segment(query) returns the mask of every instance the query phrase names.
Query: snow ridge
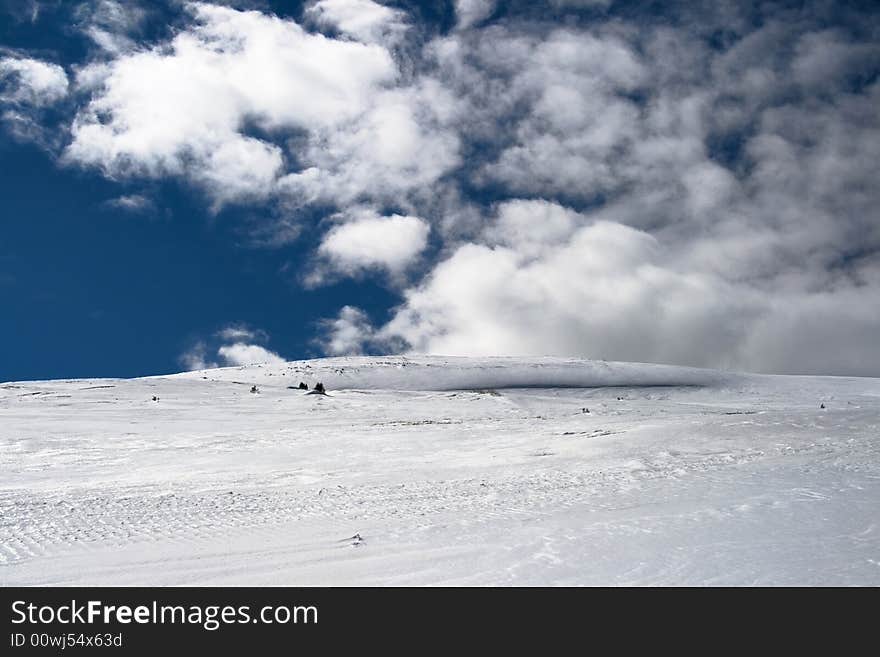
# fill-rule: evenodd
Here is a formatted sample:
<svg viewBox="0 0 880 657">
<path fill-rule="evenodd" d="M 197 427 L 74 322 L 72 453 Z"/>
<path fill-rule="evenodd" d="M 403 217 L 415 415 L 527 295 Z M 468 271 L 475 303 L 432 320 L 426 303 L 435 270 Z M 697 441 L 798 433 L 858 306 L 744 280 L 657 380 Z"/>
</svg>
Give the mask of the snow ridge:
<svg viewBox="0 0 880 657">
<path fill-rule="evenodd" d="M 278 365 L 271 364 L 236 367 L 185 373 L 181 377 L 209 378 L 213 380 L 233 380 L 243 378 L 264 385 L 278 384 L 278 377 L 301 380 L 312 386 L 319 381 L 333 389 L 419 390 L 428 391 L 535 388 L 662 387 L 706 387 L 732 383 L 744 379 L 744 375 L 713 370 L 665 365 L 546 357 L 528 359 L 507 357 L 479 358 L 444 356 L 401 356 L 397 357 L 349 357 L 296 361 Z"/>
</svg>

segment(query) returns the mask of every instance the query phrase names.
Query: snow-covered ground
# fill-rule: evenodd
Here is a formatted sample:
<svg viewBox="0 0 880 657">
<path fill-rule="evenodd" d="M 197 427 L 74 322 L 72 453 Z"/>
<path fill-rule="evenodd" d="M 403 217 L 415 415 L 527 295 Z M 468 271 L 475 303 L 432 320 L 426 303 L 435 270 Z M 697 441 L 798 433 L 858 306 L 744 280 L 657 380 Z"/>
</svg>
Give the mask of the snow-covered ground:
<svg viewBox="0 0 880 657">
<path fill-rule="evenodd" d="M 570 585 L 579 584 L 880 584 L 880 379 L 741 375 L 674 367 L 552 359 L 384 358 L 327 359 L 127 380 L 73 380 L 0 384 L 0 584 Z M 291 388 L 301 381 L 325 383 L 331 396 L 306 395 Z"/>
</svg>

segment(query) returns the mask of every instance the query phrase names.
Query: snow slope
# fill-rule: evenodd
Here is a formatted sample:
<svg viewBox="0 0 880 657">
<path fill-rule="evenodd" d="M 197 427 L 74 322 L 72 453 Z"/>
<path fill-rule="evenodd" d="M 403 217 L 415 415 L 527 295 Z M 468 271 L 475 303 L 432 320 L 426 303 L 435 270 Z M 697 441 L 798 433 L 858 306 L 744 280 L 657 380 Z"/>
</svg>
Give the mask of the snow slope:
<svg viewBox="0 0 880 657">
<path fill-rule="evenodd" d="M 664 366 L 555 359 L 381 358 L 326 359 L 126 380 L 73 380 L 0 384 L 0 582 L 4 584 L 524 584 L 880 584 L 880 379 L 760 376 Z M 325 383 L 330 396 L 308 395 L 291 388 L 301 381 Z"/>
</svg>

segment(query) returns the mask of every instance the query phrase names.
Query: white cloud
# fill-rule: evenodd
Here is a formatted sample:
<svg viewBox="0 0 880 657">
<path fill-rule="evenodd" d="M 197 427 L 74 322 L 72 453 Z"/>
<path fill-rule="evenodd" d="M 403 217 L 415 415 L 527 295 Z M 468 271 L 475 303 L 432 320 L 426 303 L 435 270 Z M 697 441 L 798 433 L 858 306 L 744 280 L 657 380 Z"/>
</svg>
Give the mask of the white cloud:
<svg viewBox="0 0 880 657">
<path fill-rule="evenodd" d="M 74 13 L 78 20 L 80 29 L 101 49 L 111 56 L 134 50 L 137 46 L 131 35 L 139 30 L 147 15 L 146 11 L 136 3 L 130 2 L 123 3 L 116 0 L 94 0 L 79 5 Z"/>
<path fill-rule="evenodd" d="M 458 106 L 453 94 L 427 75 L 404 78 L 387 43 L 366 43 L 307 32 L 295 22 L 253 11 L 240 11 L 200 2 L 188 5 L 195 22 L 166 43 L 142 50 L 121 49 L 113 58 L 80 68 L 77 78 L 79 89 L 91 92 L 91 101 L 79 111 L 71 127 L 72 141 L 66 151 L 67 161 L 101 168 L 108 176 L 185 177 L 205 189 L 215 210 L 230 202 L 275 199 L 294 210 L 310 203 L 403 202 L 413 190 L 420 192 L 459 163 L 459 141 L 454 126 Z M 403 14 L 368 1 L 326 1 L 310 7 L 308 15 L 341 21 L 338 28 L 351 31 L 392 29 Z"/>
<path fill-rule="evenodd" d="M 344 355 L 358 355 L 364 353 L 366 346 L 374 339 L 374 331 L 368 317 L 361 309 L 350 306 L 344 306 L 334 320 L 324 320 L 321 324 L 321 332 L 319 336 L 318 343 L 326 354 L 335 356 Z"/>
<path fill-rule="evenodd" d="M 457 20 L 457 26 L 461 29 L 470 27 L 488 17 L 494 9 L 496 5 L 496 0 L 455 0 L 455 9 Z"/>
<path fill-rule="evenodd" d="M 727 302 L 728 285 L 714 276 L 680 272 L 663 262 L 662 246 L 649 234 L 611 222 L 597 222 L 575 230 L 568 240 L 546 245 L 537 257 L 526 240 L 526 252 L 514 247 L 469 244 L 461 247 L 433 271 L 425 283 L 405 293 L 405 304 L 380 334 L 385 337 L 402 336 L 416 351 L 470 355 L 484 354 L 577 355 L 599 358 L 705 364 L 706 354 L 719 366 L 738 346 L 740 318 L 753 312 L 749 295 L 739 295 Z"/>
<path fill-rule="evenodd" d="M 224 360 L 226 365 L 231 366 L 237 366 L 270 363 L 269 364 L 285 363 L 285 360 L 277 354 L 259 345 L 242 343 L 238 342 L 228 345 L 224 345 L 219 348 L 217 353 Z"/>
<path fill-rule="evenodd" d="M 427 222 L 417 217 L 401 215 L 380 216 L 371 211 L 363 211 L 353 219 L 331 229 L 324 238 L 318 250 L 319 254 L 328 260 L 335 270 L 350 273 L 369 268 L 381 268 L 393 273 L 400 273 L 425 249 L 430 228 Z"/>
<path fill-rule="evenodd" d="M 333 27 L 343 34 L 354 38 L 365 43 L 394 41 L 399 38 L 406 29 L 405 13 L 368 0 L 320 0 L 307 8 L 306 14 L 320 25 Z"/>
<path fill-rule="evenodd" d="M 264 331 L 249 328 L 243 325 L 231 325 L 219 330 L 216 335 L 223 340 L 228 342 L 257 341 L 266 341 L 268 338 Z"/>
<path fill-rule="evenodd" d="M 0 101 L 40 106 L 52 104 L 64 98 L 68 92 L 68 80 L 64 69 L 58 65 L 30 58 L 4 57 L 0 59 Z"/>
<path fill-rule="evenodd" d="M 64 137 L 62 132 L 47 126 L 44 121 L 48 112 L 68 96 L 69 85 L 67 76 L 63 68 L 55 64 L 25 57 L 8 56 L 0 58 L 0 122 L 8 134 L 18 141 L 35 143 L 53 154 L 58 151 Z"/>
<path fill-rule="evenodd" d="M 210 347 L 205 340 L 200 340 L 180 356 L 179 361 L 187 370 L 196 370 L 269 363 L 274 364 L 282 363 L 286 360 L 278 354 L 257 343 L 267 341 L 269 336 L 263 331 L 238 324 L 228 326 L 216 332 L 213 342 L 214 346 Z"/>
<path fill-rule="evenodd" d="M 584 224 L 586 220 L 582 215 L 558 204 L 543 200 L 511 200 L 500 204 L 497 210 L 497 218 L 487 228 L 484 233 L 488 242 L 514 248 L 524 256 L 537 256 L 549 247 L 567 242 L 577 227 Z"/>
<path fill-rule="evenodd" d="M 416 352 L 470 355 L 576 355 L 594 358 L 662 362 L 774 372 L 872 374 L 880 367 L 880 359 L 871 347 L 880 331 L 880 316 L 875 301 L 880 280 L 880 257 L 866 263 L 858 286 L 841 277 L 835 289 L 813 290 L 799 277 L 785 277 L 781 286 L 769 289 L 746 280 L 730 280 L 725 274 L 677 257 L 677 251 L 643 231 L 603 220 L 583 225 L 587 217 L 540 201 L 506 203 L 485 235 L 493 245 L 466 243 L 437 265 L 424 282 L 404 292 L 405 301 L 390 322 L 376 332 L 359 332 L 377 343 L 401 337 Z M 526 221 L 530 212 L 534 225 Z"/>
<path fill-rule="evenodd" d="M 314 129 L 302 154 L 302 160 L 312 165 L 282 179 L 278 184 L 289 196 L 308 202 L 334 203 L 342 206 L 365 201 L 399 203 L 406 199 L 408 192 L 424 190 L 460 162 L 459 139 L 453 126 L 460 108 L 450 92 L 429 77 L 407 87 L 376 91 L 370 107 L 354 121 L 327 129 Z"/>
<path fill-rule="evenodd" d="M 152 210 L 156 207 L 153 202 L 149 197 L 139 194 L 133 194 L 129 195 L 123 195 L 105 202 L 105 206 L 109 208 L 134 213 L 142 213 Z"/>
<path fill-rule="evenodd" d="M 870 77 L 880 58 L 880 45 L 873 43 L 852 43 L 848 36 L 836 30 L 831 29 L 805 34 L 797 43 L 795 56 L 791 65 L 794 77 L 797 82 L 810 90 L 827 93 L 831 88 L 845 86 L 862 77 Z"/>
<path fill-rule="evenodd" d="M 500 42 L 511 77 L 505 92 L 509 96 L 503 104 L 515 107 L 527 104 L 530 111 L 515 122 L 515 142 L 503 150 L 495 162 L 488 163 L 484 173 L 491 179 L 504 183 L 514 192 L 536 194 L 563 194 L 568 197 L 591 198 L 626 184 L 625 159 L 620 158 L 640 135 L 640 109 L 625 94 L 636 91 L 647 79 L 647 70 L 630 46 L 616 34 L 593 34 L 569 30 L 558 30 L 546 38 L 536 39 L 500 34 L 491 42 L 480 45 L 479 54 L 493 63 L 498 56 L 490 48 Z"/>
<path fill-rule="evenodd" d="M 480 354 L 570 354 L 783 372 L 877 374 L 880 361 L 872 336 L 880 333 L 880 264 L 880 192 L 872 163 L 880 159 L 880 86 L 872 76 L 880 67 L 875 49 L 847 34 L 769 19 L 730 48 L 715 51 L 686 31 L 667 27 L 638 31 L 616 25 L 560 30 L 541 37 L 508 25 L 443 38 L 432 46 L 444 81 L 468 106 L 461 123 L 464 143 L 476 139 L 492 144 L 467 164 L 496 196 L 501 183 L 510 198 L 478 220 L 470 214 L 449 233 L 443 258 L 422 282 L 408 289 L 394 319 L 374 335 L 381 338 L 402 337 L 417 351 Z M 581 213 L 562 206 L 561 200 L 581 206 Z"/>
<path fill-rule="evenodd" d="M 179 362 L 189 371 L 209 369 L 215 368 L 219 366 L 216 362 L 209 361 L 207 358 L 207 346 L 202 342 L 198 342 L 179 357 Z"/>
<path fill-rule="evenodd" d="M 80 75 L 98 88 L 94 96 L 73 122 L 68 160 L 101 167 L 110 175 L 187 176 L 206 188 L 218 205 L 235 199 L 266 196 L 285 165 L 285 156 L 278 145 L 243 133 L 250 120 L 270 134 L 277 131 L 328 128 L 356 118 L 367 108 L 376 86 L 393 80 L 398 73 L 388 52 L 379 46 L 336 40 L 305 32 L 298 24 L 255 12 L 243 12 L 207 4 L 191 4 L 198 24 L 179 33 L 171 42 L 86 68 Z"/>
</svg>

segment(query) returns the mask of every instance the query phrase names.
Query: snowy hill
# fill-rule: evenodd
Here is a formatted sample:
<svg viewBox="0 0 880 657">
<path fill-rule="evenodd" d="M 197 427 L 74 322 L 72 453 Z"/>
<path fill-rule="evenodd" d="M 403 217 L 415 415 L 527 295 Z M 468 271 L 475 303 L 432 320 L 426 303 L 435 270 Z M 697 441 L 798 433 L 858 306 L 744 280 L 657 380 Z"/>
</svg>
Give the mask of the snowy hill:
<svg viewBox="0 0 880 657">
<path fill-rule="evenodd" d="M 282 365 L 261 365 L 185 373 L 180 377 L 231 381 L 245 373 L 248 380 L 266 385 L 277 385 L 280 377 L 288 377 L 306 382 L 312 388 L 319 380 L 332 389 L 347 389 L 422 390 L 427 391 L 487 389 L 492 388 L 588 388 L 618 386 L 706 386 L 741 379 L 736 375 L 710 370 L 660 365 L 553 358 L 530 359 L 420 356 L 416 357 L 346 357 L 293 362 Z"/>
<path fill-rule="evenodd" d="M 420 357 L 341 358 L 214 370 L 128 380 L 68 380 L 0 384 L 0 444 L 4 458 L 0 483 L 0 584 L 880 584 L 880 379 L 762 376 L 666 366 L 553 359 Z M 308 395 L 294 388 L 301 382 L 326 384 L 330 396 Z"/>
</svg>

